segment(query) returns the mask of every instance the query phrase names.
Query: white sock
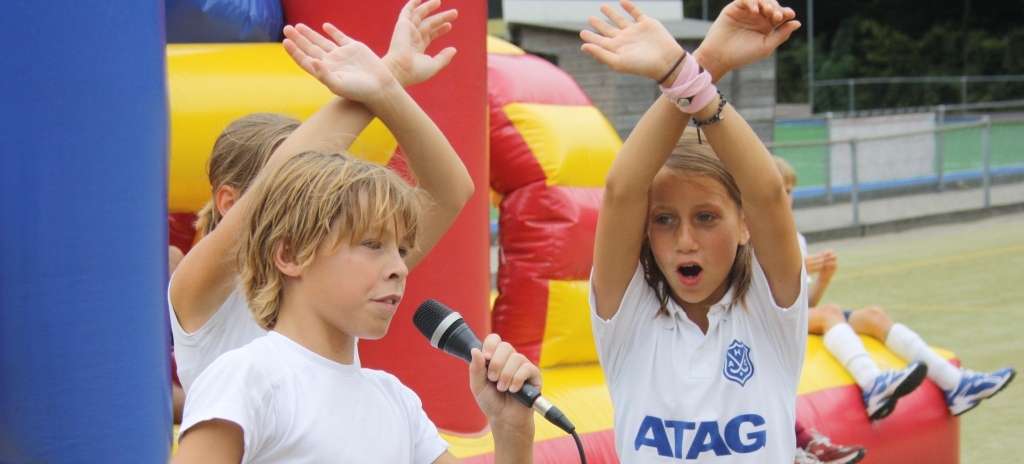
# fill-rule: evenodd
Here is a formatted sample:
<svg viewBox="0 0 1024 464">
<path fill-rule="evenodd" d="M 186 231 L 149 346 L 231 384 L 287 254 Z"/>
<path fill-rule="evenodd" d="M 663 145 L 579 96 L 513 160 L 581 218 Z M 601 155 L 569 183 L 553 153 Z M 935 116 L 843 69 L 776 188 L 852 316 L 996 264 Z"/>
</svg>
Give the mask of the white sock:
<svg viewBox="0 0 1024 464">
<path fill-rule="evenodd" d="M 928 369 L 927 377 L 937 384 L 943 390 L 953 390 L 959 385 L 962 375 L 960 369 L 932 350 L 918 334 L 904 325 L 897 322 L 890 330 L 885 341 L 886 346 L 896 354 L 906 361 L 920 360 L 927 365 Z"/>
<path fill-rule="evenodd" d="M 862 390 L 867 391 L 873 386 L 875 380 L 881 372 L 871 358 L 859 337 L 848 323 L 843 323 L 835 326 L 825 333 L 823 341 L 825 347 L 853 377 Z"/>
</svg>

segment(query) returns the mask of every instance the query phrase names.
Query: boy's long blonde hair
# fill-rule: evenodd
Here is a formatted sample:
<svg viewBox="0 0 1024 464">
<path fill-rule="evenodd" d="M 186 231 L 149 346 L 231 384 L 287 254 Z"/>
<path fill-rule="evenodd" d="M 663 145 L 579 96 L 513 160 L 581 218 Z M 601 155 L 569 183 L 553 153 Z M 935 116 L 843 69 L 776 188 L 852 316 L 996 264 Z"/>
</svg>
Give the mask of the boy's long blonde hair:
<svg viewBox="0 0 1024 464">
<path fill-rule="evenodd" d="M 696 130 L 687 127 L 664 166 L 674 171 L 692 173 L 709 177 L 722 185 L 739 210 L 742 211 L 742 202 L 739 187 L 709 145 L 698 143 Z M 646 282 L 654 289 L 660 304 L 658 314 L 666 314 L 671 291 L 667 281 L 657 264 L 650 243 L 649 235 L 645 234 L 640 259 Z M 728 276 L 730 286 L 734 286 L 734 301 L 745 302 L 745 297 L 752 279 L 752 248 L 749 241 L 745 244 L 738 246 L 735 260 Z"/>
<path fill-rule="evenodd" d="M 274 254 L 279 244 L 285 246 L 286 256 L 304 269 L 311 263 L 319 245 L 332 234 L 332 226 L 336 226 L 334 247 L 340 246 L 345 239 L 351 244 L 367 233 L 375 230 L 381 236 L 392 221 L 405 228 L 405 236 L 397 238 L 415 247 L 421 203 L 416 191 L 397 175 L 381 166 L 342 154 L 326 154 L 306 152 L 274 166 L 269 175 L 252 189 L 246 229 L 240 245 L 239 256 L 242 285 L 256 322 L 265 329 L 272 329 L 276 323 L 281 303 L 284 275 L 274 264 Z"/>
<path fill-rule="evenodd" d="M 222 186 L 231 186 L 240 196 L 247 190 L 272 153 L 300 124 L 298 120 L 274 113 L 253 113 L 240 118 L 229 124 L 217 138 L 207 165 L 208 178 L 211 185 L 213 198 L 199 211 L 195 228 L 205 236 L 212 232 L 223 217 L 215 204 L 217 191 Z"/>
</svg>

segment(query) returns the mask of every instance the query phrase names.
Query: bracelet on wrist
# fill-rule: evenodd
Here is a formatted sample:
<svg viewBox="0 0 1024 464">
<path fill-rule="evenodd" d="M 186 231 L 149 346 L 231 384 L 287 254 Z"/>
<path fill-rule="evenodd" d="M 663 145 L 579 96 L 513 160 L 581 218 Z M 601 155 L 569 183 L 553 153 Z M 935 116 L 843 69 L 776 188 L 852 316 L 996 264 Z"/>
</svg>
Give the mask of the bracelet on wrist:
<svg viewBox="0 0 1024 464">
<path fill-rule="evenodd" d="M 670 87 L 660 86 L 662 93 L 683 112 L 691 114 L 705 107 L 714 97 L 717 88 L 711 83 L 711 77 L 688 53 L 683 56 L 688 57 L 681 62 L 682 66 L 677 77 Z"/>
<path fill-rule="evenodd" d="M 659 86 L 663 84 L 672 74 L 675 70 L 687 57 L 688 53 L 684 50 L 682 55 L 680 57 L 672 66 L 664 76 L 656 82 L 660 85 Z"/>
<path fill-rule="evenodd" d="M 720 98 L 719 104 L 715 114 L 708 118 L 702 121 L 699 121 L 695 118 L 693 118 L 693 124 L 697 127 L 698 139 L 699 144 L 702 144 L 700 127 L 721 122 L 724 118 L 722 112 L 727 102 L 727 101 L 722 93 L 716 89 L 716 91 Z"/>
</svg>

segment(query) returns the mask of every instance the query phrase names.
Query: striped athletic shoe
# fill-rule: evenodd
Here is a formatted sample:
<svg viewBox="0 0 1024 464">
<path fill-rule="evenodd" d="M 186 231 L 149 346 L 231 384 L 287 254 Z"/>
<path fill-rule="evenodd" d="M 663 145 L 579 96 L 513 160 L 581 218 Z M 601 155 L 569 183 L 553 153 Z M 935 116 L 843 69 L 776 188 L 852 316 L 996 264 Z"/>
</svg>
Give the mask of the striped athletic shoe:
<svg viewBox="0 0 1024 464">
<path fill-rule="evenodd" d="M 820 461 L 826 464 L 850 464 L 858 462 L 862 460 L 866 453 L 866 448 L 859 446 L 849 446 L 833 444 L 829 438 L 812 429 L 808 432 L 812 435 L 812 439 L 804 449 L 810 454 L 814 455 Z"/>
<path fill-rule="evenodd" d="M 963 376 L 956 389 L 944 392 L 946 397 L 950 413 L 955 416 L 959 415 L 977 406 L 981 400 L 989 398 L 1005 388 L 1015 375 L 1014 369 L 1007 367 L 1001 370 L 991 373 L 984 373 L 963 369 Z"/>
<path fill-rule="evenodd" d="M 910 393 L 922 383 L 927 374 L 927 366 L 919 361 L 914 361 L 905 368 L 900 370 L 889 370 L 882 373 L 876 378 L 872 388 L 868 391 L 863 392 L 863 400 L 870 420 L 878 420 L 888 416 L 892 413 L 898 399 Z"/>
</svg>

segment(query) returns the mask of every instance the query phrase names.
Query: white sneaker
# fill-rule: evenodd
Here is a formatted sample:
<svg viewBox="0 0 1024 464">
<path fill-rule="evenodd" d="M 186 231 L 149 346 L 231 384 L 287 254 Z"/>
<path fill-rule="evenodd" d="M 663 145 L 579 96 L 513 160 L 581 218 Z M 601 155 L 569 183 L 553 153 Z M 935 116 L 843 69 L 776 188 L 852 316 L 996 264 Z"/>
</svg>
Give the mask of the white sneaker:
<svg viewBox="0 0 1024 464">
<path fill-rule="evenodd" d="M 963 369 L 963 376 L 958 386 L 954 390 L 944 391 L 950 412 L 954 416 L 959 415 L 977 406 L 981 400 L 989 398 L 1005 388 L 1015 375 L 1014 369 L 1007 367 L 1001 370 L 991 373 L 984 373 Z"/>
<path fill-rule="evenodd" d="M 863 392 L 863 400 L 870 420 L 878 420 L 888 416 L 895 408 L 896 400 L 910 393 L 922 383 L 927 374 L 927 366 L 919 361 L 914 361 L 905 368 L 900 370 L 889 370 L 882 373 L 876 378 L 872 388 L 868 391 Z"/>
</svg>

